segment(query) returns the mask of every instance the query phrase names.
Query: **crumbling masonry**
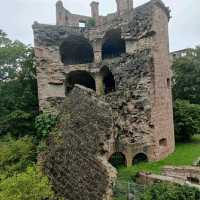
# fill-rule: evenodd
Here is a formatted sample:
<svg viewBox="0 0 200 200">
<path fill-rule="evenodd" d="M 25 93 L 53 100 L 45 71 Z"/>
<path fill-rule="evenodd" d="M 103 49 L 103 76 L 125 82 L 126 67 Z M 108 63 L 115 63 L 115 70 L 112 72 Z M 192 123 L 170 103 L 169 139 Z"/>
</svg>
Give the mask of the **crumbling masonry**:
<svg viewBox="0 0 200 200">
<path fill-rule="evenodd" d="M 133 9 L 133 0 L 117 0 L 117 12 L 104 16 L 99 15 L 99 3 L 91 2 L 91 17 L 73 14 L 64 8 L 61 1 L 57 2 L 56 7 L 57 25 L 46 25 L 35 22 L 33 26 L 35 42 L 35 53 L 38 61 L 37 74 L 40 109 L 45 110 L 57 109 L 61 111 L 58 127 L 61 133 L 61 138 L 50 142 L 46 155 L 45 170 L 53 184 L 55 191 L 68 200 L 94 200 L 111 199 L 112 193 L 112 186 L 116 173 L 115 169 L 110 165 L 108 161 L 115 166 L 120 163 L 129 166 L 140 161 L 152 161 L 164 158 L 174 151 L 174 133 L 171 88 L 171 77 L 168 38 L 168 22 L 170 17 L 168 8 L 159 0 L 153 0 L 139 7 Z"/>
</svg>

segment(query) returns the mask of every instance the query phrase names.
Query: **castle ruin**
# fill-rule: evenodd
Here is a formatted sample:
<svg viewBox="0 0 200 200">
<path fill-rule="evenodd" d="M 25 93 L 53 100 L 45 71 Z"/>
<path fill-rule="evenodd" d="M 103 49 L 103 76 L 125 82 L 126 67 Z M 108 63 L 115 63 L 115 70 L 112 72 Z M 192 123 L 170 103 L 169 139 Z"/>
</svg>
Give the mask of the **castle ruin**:
<svg viewBox="0 0 200 200">
<path fill-rule="evenodd" d="M 171 75 L 169 49 L 168 24 L 170 13 L 161 0 L 153 0 L 137 8 L 133 8 L 133 0 L 116 0 L 117 6 L 117 12 L 104 16 L 99 15 L 99 2 L 91 2 L 91 17 L 74 14 L 64 8 L 62 2 L 58 1 L 56 5 L 56 25 L 46 25 L 35 22 L 33 26 L 36 58 L 38 63 L 37 70 L 38 89 L 40 109 L 44 111 L 53 109 L 60 110 L 60 121 L 58 126 L 63 138 L 50 142 L 48 151 L 46 155 L 45 170 L 53 184 L 55 191 L 67 200 L 107 200 L 112 199 L 112 185 L 116 176 L 116 171 L 109 162 L 114 165 L 121 164 L 131 166 L 140 161 L 153 161 L 163 159 L 175 150 L 171 87 Z"/>
</svg>

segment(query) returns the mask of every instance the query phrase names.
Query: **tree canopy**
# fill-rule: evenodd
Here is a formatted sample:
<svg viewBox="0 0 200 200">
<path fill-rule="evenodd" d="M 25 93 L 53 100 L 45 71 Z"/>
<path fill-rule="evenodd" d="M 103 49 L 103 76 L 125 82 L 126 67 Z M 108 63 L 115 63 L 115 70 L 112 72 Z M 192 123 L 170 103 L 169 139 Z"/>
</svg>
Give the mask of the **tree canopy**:
<svg viewBox="0 0 200 200">
<path fill-rule="evenodd" d="M 33 133 L 34 125 L 34 118 L 38 112 L 37 86 L 36 75 L 36 68 L 34 56 L 33 48 L 25 45 L 18 41 L 11 41 L 4 32 L 0 30 L 0 97 L 0 135 L 8 134 L 9 133 L 15 137 L 26 135 L 28 131 L 29 134 Z"/>
<path fill-rule="evenodd" d="M 196 134 L 200 134 L 200 76 L 200 47 L 195 48 L 197 49 L 193 49 L 191 53 L 184 57 L 178 59 L 174 62 L 172 67 L 173 71 L 173 87 L 174 109 L 174 117 L 175 127 L 176 139 L 184 141 L 187 141 L 191 139 L 192 135 Z"/>
<path fill-rule="evenodd" d="M 174 99 L 178 99 L 187 100 L 191 102 L 191 103 L 200 104 L 200 47 L 195 48 L 192 55 L 191 53 L 190 55 L 176 60 L 173 65 L 173 91 Z"/>
</svg>

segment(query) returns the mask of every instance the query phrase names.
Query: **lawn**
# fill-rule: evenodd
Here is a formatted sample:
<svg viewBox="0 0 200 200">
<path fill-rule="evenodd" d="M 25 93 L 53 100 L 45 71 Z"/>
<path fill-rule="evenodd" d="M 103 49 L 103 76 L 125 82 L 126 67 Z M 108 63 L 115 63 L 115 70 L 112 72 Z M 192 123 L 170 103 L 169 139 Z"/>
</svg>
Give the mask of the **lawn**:
<svg viewBox="0 0 200 200">
<path fill-rule="evenodd" d="M 199 157 L 200 157 L 200 136 L 194 136 L 191 142 L 187 143 L 180 143 L 176 144 L 176 148 L 175 152 L 165 159 L 160 161 L 147 163 L 143 163 L 127 168 L 123 167 L 118 169 L 118 179 L 127 181 L 128 180 L 132 178 L 137 172 L 142 171 L 147 171 L 159 174 L 163 166 L 168 165 L 173 165 L 177 166 L 184 165 L 192 165 L 193 162 Z"/>
</svg>

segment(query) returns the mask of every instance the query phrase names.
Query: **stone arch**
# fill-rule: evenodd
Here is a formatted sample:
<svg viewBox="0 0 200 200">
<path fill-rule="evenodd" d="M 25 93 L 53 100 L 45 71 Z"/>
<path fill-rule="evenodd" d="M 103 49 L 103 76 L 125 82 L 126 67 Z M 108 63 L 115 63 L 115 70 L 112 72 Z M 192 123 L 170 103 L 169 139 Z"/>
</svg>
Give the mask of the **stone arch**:
<svg viewBox="0 0 200 200">
<path fill-rule="evenodd" d="M 76 70 L 77 71 L 73 71 L 66 75 L 65 86 L 65 93 L 68 94 L 73 88 L 75 84 L 78 84 L 91 89 L 94 90 L 96 90 L 96 86 L 94 78 L 86 71 Z"/>
<path fill-rule="evenodd" d="M 109 159 L 109 163 L 114 167 L 117 168 L 121 166 L 127 166 L 127 163 L 126 158 L 124 154 L 120 152 L 116 152 L 112 154 Z"/>
<path fill-rule="evenodd" d="M 113 29 L 109 31 L 105 34 L 103 41 L 102 50 L 102 59 L 117 57 L 121 55 L 123 53 L 125 53 L 126 49 L 125 40 L 121 38 L 121 30 L 119 29 Z"/>
<path fill-rule="evenodd" d="M 138 164 L 142 162 L 148 162 L 148 158 L 146 154 L 144 153 L 139 153 L 135 155 L 132 161 L 132 163 L 133 165 Z"/>
<path fill-rule="evenodd" d="M 103 80 L 104 90 L 104 94 L 107 94 L 111 92 L 115 91 L 115 81 L 114 77 L 112 73 L 107 66 L 105 66 L 101 68 L 100 73 L 101 76 Z"/>
<path fill-rule="evenodd" d="M 76 35 L 70 35 L 61 43 L 60 48 L 60 52 L 61 60 L 65 65 L 78 64 L 90 63 L 94 61 L 94 55 L 93 48 L 87 39 L 82 36 Z"/>
</svg>

